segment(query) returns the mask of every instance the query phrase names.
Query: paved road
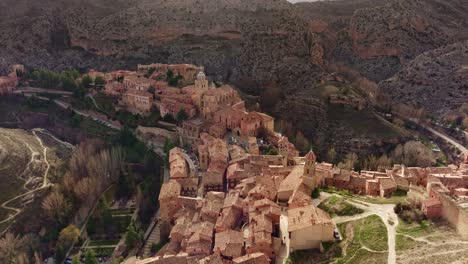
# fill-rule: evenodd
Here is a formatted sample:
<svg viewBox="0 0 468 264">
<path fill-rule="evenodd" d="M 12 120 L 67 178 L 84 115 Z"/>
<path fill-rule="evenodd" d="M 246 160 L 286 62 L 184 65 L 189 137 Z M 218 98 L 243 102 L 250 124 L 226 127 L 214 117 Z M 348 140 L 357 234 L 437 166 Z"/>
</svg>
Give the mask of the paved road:
<svg viewBox="0 0 468 264">
<path fill-rule="evenodd" d="M 46 89 L 34 87 L 20 87 L 13 92 L 16 93 L 45 93 L 50 94 L 65 95 L 69 96 L 73 95 L 73 92 L 60 90 Z"/>
<path fill-rule="evenodd" d="M 96 113 L 94 113 L 91 111 L 86 112 L 72 108 L 70 104 L 54 98 L 53 102 L 59 106 L 64 109 L 70 109 L 79 115 L 90 118 L 97 122 L 116 130 L 121 130 L 121 125 L 119 124 L 114 124 L 109 122 L 105 120 L 100 116 Z M 51 99 L 46 97 L 41 96 L 37 96 L 38 99 L 47 101 Z M 28 97 L 32 95 L 24 95 Z"/>
<path fill-rule="evenodd" d="M 90 112 L 87 113 L 76 109 L 70 106 L 70 104 L 64 102 L 56 99 L 54 100 L 53 100 L 56 104 L 65 109 L 70 109 L 76 113 L 77 114 L 86 117 L 92 118 L 94 121 L 102 123 L 103 125 L 107 125 L 109 127 L 117 130 L 121 130 L 121 126 L 119 125 L 113 124 L 104 120 L 97 114 Z"/>
<path fill-rule="evenodd" d="M 432 128 L 427 126 L 422 126 L 432 133 L 441 138 L 461 151 L 463 154 L 468 156 L 468 149 L 464 146 L 455 140 L 448 136 Z"/>
</svg>

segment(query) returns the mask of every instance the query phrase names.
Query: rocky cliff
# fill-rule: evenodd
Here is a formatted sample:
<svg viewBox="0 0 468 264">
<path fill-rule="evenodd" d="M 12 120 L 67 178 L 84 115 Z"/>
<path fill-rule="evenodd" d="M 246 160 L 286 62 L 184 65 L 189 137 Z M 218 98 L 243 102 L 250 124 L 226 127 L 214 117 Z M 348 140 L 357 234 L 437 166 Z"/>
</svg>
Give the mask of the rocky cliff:
<svg viewBox="0 0 468 264">
<path fill-rule="evenodd" d="M 441 93 L 426 92 L 423 84 L 413 84 L 412 75 L 428 80 L 433 77 L 426 72 L 427 67 L 414 67 L 433 56 L 444 57 L 443 47 L 461 47 L 468 38 L 468 0 L 349 0 L 291 4 L 284 0 L 71 0 L 64 2 L 56 0 L 33 1 L 29 0 L 4 0 L 0 5 L 0 69 L 5 70 L 11 63 L 23 63 L 29 67 L 44 67 L 58 69 L 71 67 L 107 69 L 120 68 L 132 68 L 138 63 L 160 62 L 175 63 L 191 63 L 204 65 L 211 78 L 233 83 L 247 93 L 260 96 L 261 105 L 279 118 L 292 120 L 312 138 L 322 141 L 333 127 L 346 127 L 342 120 L 338 124 L 330 114 L 329 97 L 316 97 L 318 85 L 323 76 L 339 69 L 354 80 L 365 77 L 365 83 L 380 83 L 381 89 L 397 100 L 403 95 L 421 105 L 438 104 L 439 96 L 459 87 L 455 79 L 437 75 Z M 357 90 L 363 100 L 368 100 L 371 93 L 358 84 L 344 89 L 340 83 L 338 98 L 342 98 L 347 89 Z M 449 99 L 439 105 L 446 110 L 452 106 Z M 467 99 L 465 93 L 459 93 L 456 98 L 459 102 Z M 437 70 L 440 66 L 431 62 L 431 69 Z M 431 113 L 438 114 L 437 107 L 431 107 Z M 463 67 L 461 62 L 453 67 Z M 361 138 L 370 138 L 364 133 Z"/>
</svg>

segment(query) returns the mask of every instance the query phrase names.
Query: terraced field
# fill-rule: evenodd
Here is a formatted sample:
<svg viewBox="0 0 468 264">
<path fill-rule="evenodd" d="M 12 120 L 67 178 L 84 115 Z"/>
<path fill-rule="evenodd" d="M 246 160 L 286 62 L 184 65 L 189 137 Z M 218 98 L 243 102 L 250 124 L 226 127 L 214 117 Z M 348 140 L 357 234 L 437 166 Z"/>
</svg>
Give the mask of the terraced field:
<svg viewBox="0 0 468 264">
<path fill-rule="evenodd" d="M 2 232 L 14 221 L 15 217 L 23 211 L 36 197 L 41 191 L 45 191 L 63 175 L 65 163 L 68 159 L 73 146 L 56 138 L 46 130 L 36 129 L 29 131 L 18 129 L 10 129 L 0 128 L 0 232 Z"/>
</svg>

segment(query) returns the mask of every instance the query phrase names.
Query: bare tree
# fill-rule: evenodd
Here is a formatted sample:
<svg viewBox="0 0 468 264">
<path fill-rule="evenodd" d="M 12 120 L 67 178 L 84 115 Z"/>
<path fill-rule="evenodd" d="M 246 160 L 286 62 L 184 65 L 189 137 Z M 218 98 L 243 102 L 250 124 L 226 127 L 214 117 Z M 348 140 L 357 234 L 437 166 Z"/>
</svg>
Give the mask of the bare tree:
<svg viewBox="0 0 468 264">
<path fill-rule="evenodd" d="M 101 186 L 100 181 L 95 177 L 87 177 L 80 180 L 76 183 L 74 191 L 76 195 L 80 200 L 88 205 L 88 207 L 91 207 L 99 195 L 102 189 Z"/>
<path fill-rule="evenodd" d="M 377 170 L 378 166 L 379 166 L 377 157 L 373 155 L 369 156 L 364 162 L 363 167 L 368 170 Z"/>
<path fill-rule="evenodd" d="M 87 163 L 98 150 L 100 143 L 96 141 L 85 141 L 80 144 L 74 151 L 70 160 L 70 170 L 71 174 L 74 179 L 79 179 L 84 177 L 89 176 L 87 168 Z"/>
<path fill-rule="evenodd" d="M 28 259 L 27 252 L 25 245 L 25 240 L 18 235 L 16 236 L 8 231 L 4 237 L 0 239 L 0 261 L 1 263 L 24 264 L 28 263 Z"/>
<path fill-rule="evenodd" d="M 358 160 L 358 156 L 354 153 L 348 153 L 345 157 L 345 159 L 337 165 L 340 168 L 350 170 L 354 170 L 354 168 Z"/>
<path fill-rule="evenodd" d="M 433 161 L 433 156 L 431 150 L 422 143 L 418 141 L 410 141 L 402 145 L 398 145 L 392 154 L 392 158 L 395 163 L 400 163 L 409 166 L 413 166 L 426 167 L 431 165 Z"/>
<path fill-rule="evenodd" d="M 63 223 L 71 208 L 71 204 L 70 203 L 59 190 L 56 189 L 51 193 L 44 199 L 42 203 L 42 207 L 47 217 L 50 219 Z"/>
<path fill-rule="evenodd" d="M 392 166 L 392 162 L 391 158 L 390 158 L 385 154 L 384 154 L 379 158 L 378 163 L 378 168 L 376 169 L 381 170 L 388 169 Z"/>
<path fill-rule="evenodd" d="M 98 177 L 98 179 L 102 181 L 103 185 L 107 185 L 116 181 L 120 174 L 122 168 L 122 164 L 123 156 L 121 148 L 113 148 L 110 150 L 103 150 L 96 154 L 90 159 L 86 165 L 88 173 L 88 175 L 93 175 Z"/>
</svg>

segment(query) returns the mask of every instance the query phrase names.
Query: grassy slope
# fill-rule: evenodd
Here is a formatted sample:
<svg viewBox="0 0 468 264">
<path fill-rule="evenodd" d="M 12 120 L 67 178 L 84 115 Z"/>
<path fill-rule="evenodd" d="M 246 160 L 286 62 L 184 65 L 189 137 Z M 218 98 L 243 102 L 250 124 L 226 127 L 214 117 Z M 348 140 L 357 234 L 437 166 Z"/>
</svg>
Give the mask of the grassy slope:
<svg viewBox="0 0 468 264">
<path fill-rule="evenodd" d="M 331 197 L 327 199 L 319 205 L 319 209 L 320 208 L 330 214 L 332 217 L 336 215 L 341 216 L 349 216 L 357 214 L 363 213 L 363 210 L 354 206 L 347 202 L 346 202 L 344 198 L 342 198 L 335 196 L 331 196 Z"/>
</svg>

